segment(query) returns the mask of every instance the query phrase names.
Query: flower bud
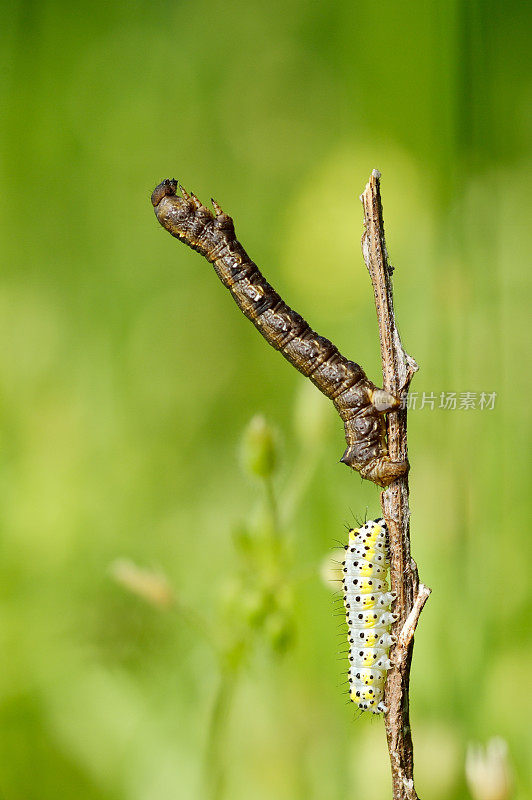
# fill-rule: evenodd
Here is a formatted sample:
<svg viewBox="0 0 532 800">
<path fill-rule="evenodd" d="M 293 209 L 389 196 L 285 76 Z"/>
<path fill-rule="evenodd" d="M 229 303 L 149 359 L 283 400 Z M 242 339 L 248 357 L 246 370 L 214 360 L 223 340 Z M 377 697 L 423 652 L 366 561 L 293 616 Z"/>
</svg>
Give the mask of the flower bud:
<svg viewBox="0 0 532 800">
<path fill-rule="evenodd" d="M 485 750 L 480 744 L 470 743 L 467 750 L 465 770 L 467 783 L 474 800 L 508 800 L 511 795 L 511 778 L 507 755 L 508 751 L 506 742 L 501 737 L 494 737 L 488 741 Z"/>
<path fill-rule="evenodd" d="M 249 590 L 241 597 L 241 611 L 246 622 L 251 628 L 257 629 L 261 627 L 268 612 L 268 599 L 262 591 L 258 590 Z"/>
</svg>

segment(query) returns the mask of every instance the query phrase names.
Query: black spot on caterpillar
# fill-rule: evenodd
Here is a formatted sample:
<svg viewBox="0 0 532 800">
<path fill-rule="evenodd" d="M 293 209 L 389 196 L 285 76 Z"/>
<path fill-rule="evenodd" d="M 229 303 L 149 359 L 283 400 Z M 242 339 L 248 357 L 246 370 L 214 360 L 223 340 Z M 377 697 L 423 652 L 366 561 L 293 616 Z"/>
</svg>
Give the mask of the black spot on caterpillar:
<svg viewBox="0 0 532 800">
<path fill-rule="evenodd" d="M 313 331 L 305 320 L 285 303 L 264 277 L 236 238 L 233 221 L 213 199 L 214 214 L 180 186 L 181 195 L 177 193 L 178 185 L 175 180 L 165 180 L 155 188 L 151 198 L 158 221 L 171 234 L 204 256 L 213 266 L 222 283 L 228 288 L 240 309 L 254 324 L 263 337 L 332 401 L 344 424 L 347 447 L 340 460 L 368 479 L 384 487 L 408 471 L 408 461 L 392 461 L 388 455 L 384 413 L 399 407 L 399 401 L 387 392 L 376 387 L 366 376 L 361 366 L 341 355 L 332 342 Z"/>
<path fill-rule="evenodd" d="M 349 541 L 345 548 L 343 597 L 348 627 L 350 699 L 362 710 L 368 710 L 376 714 L 387 711 L 383 701 L 384 687 L 388 670 L 391 664 L 387 655 L 393 638 L 390 633 L 390 625 L 397 617 L 389 610 L 396 594 L 389 592 L 385 577 L 388 567 L 388 547 L 386 522 L 382 519 L 366 522 L 361 528 L 349 530 Z"/>
</svg>

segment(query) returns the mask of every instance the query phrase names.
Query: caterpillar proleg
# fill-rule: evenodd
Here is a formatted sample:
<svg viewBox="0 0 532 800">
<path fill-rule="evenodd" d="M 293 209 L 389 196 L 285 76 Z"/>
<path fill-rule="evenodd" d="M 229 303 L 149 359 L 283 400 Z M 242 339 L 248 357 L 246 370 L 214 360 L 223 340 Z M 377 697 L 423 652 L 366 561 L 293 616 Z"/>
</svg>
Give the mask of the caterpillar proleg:
<svg viewBox="0 0 532 800">
<path fill-rule="evenodd" d="M 387 529 L 384 519 L 366 522 L 360 529 L 351 529 L 343 563 L 343 597 L 348 627 L 350 698 L 359 708 L 377 714 L 387 710 L 383 702 L 384 688 L 387 672 L 391 665 L 388 656 L 389 648 L 393 641 L 390 631 L 391 623 L 398 618 L 390 610 L 396 595 L 388 590 L 386 576 L 389 564 Z"/>
<path fill-rule="evenodd" d="M 236 238 L 233 221 L 213 200 L 214 214 L 199 201 L 194 194 L 189 194 L 173 180 L 165 180 L 152 192 L 152 201 L 158 221 L 172 235 L 203 255 L 213 266 L 222 283 L 228 288 L 239 308 L 253 323 L 263 337 L 332 401 L 344 424 L 347 447 L 340 460 L 368 479 L 384 487 L 408 471 L 408 461 L 392 461 L 388 453 L 386 438 L 385 413 L 399 407 L 399 400 L 384 390 L 377 388 L 366 376 L 361 366 L 341 355 L 332 342 L 313 331 L 305 320 L 285 303 L 264 277 Z"/>
</svg>

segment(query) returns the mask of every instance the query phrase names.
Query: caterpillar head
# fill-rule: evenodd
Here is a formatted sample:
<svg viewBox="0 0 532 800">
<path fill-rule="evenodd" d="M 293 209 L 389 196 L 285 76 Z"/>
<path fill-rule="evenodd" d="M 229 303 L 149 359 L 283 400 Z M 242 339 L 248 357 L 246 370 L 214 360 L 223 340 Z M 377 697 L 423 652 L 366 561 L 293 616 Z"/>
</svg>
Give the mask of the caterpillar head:
<svg viewBox="0 0 532 800">
<path fill-rule="evenodd" d="M 348 445 L 340 461 L 360 472 L 361 476 L 385 487 L 409 470 L 408 461 L 392 461 L 387 454 L 385 413 L 399 407 L 400 401 L 385 391 L 374 387 L 368 382 L 364 388 L 365 404 L 356 408 L 344 418 L 345 433 Z M 350 398 L 342 399 L 342 405 L 337 401 L 337 406 L 345 414 L 344 402 L 351 402 Z"/>
<path fill-rule="evenodd" d="M 155 188 L 151 197 L 157 219 L 164 228 L 172 235 L 199 252 L 210 260 L 214 259 L 213 251 L 216 245 L 234 238 L 234 226 L 231 217 L 224 213 L 218 204 L 213 200 L 214 214 L 200 202 L 193 193 L 189 193 L 174 179 L 166 179 Z"/>
</svg>

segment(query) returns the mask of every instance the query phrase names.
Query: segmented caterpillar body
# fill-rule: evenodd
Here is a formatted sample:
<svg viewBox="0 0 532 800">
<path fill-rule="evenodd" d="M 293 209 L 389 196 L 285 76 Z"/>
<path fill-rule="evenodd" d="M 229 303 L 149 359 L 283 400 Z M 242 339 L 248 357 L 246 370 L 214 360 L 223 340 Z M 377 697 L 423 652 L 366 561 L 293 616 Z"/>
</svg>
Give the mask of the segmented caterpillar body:
<svg viewBox="0 0 532 800">
<path fill-rule="evenodd" d="M 369 710 L 376 714 L 383 712 L 387 709 L 382 701 L 387 672 L 391 664 L 388 657 L 389 649 L 393 641 L 390 631 L 391 624 L 397 617 L 390 611 L 395 594 L 389 591 L 386 579 L 389 563 L 386 522 L 382 519 L 367 522 L 359 529 L 349 530 L 349 541 L 345 548 L 343 589 L 348 629 L 350 698 L 361 710 Z"/>
<path fill-rule="evenodd" d="M 222 283 L 228 288 L 240 309 L 252 321 L 263 337 L 333 402 L 344 424 L 347 447 L 341 460 L 364 477 L 384 487 L 408 470 L 408 461 L 392 461 L 388 454 L 384 413 L 399 407 L 399 401 L 389 393 L 376 387 L 366 376 L 360 365 L 344 357 L 330 341 L 314 332 L 305 320 L 285 303 L 263 276 L 237 239 L 232 219 L 212 200 L 215 214 L 201 204 L 197 198 L 181 189 L 181 195 L 177 194 L 178 183 L 174 180 L 165 180 L 152 192 L 152 201 L 158 221 L 172 235 L 203 255 L 213 266 Z"/>
</svg>

